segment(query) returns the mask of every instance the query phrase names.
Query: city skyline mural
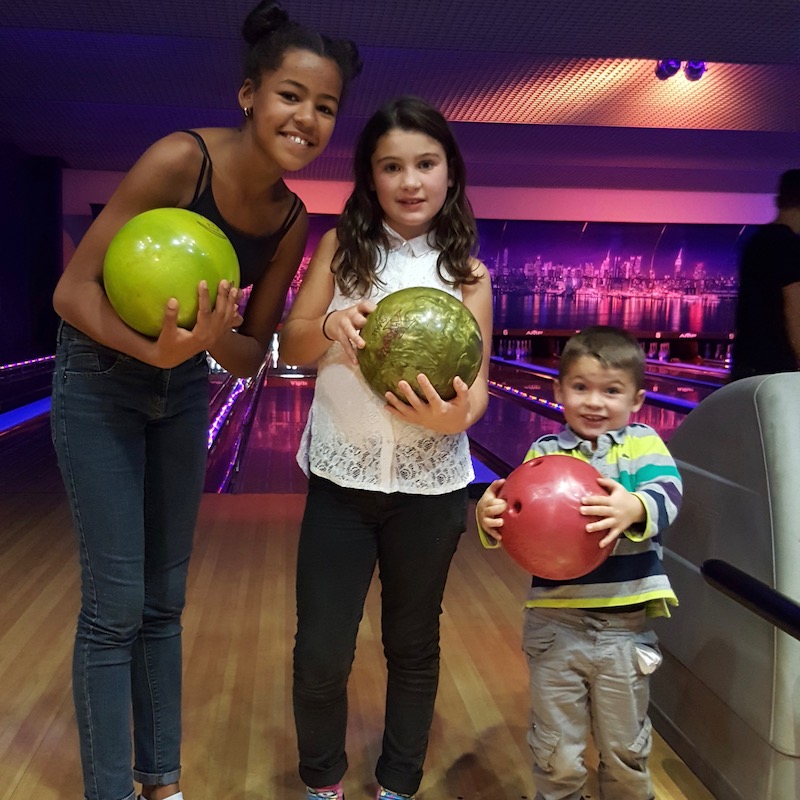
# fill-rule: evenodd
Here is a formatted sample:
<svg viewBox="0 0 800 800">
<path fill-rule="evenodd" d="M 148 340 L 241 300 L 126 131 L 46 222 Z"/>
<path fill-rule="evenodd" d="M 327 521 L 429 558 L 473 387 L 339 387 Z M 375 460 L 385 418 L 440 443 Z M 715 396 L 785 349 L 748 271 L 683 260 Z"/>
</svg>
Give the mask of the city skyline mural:
<svg viewBox="0 0 800 800">
<path fill-rule="evenodd" d="M 697 224 L 668 224 L 494 220 L 478 220 L 479 256 L 493 275 L 495 330 L 524 333 L 546 330 L 576 330 L 591 324 L 611 324 L 637 331 L 666 331 L 723 336 L 733 334 L 739 249 L 756 226 Z M 293 296 L 321 234 L 335 225 L 335 215 L 311 215 L 308 247 L 292 293 Z"/>
</svg>

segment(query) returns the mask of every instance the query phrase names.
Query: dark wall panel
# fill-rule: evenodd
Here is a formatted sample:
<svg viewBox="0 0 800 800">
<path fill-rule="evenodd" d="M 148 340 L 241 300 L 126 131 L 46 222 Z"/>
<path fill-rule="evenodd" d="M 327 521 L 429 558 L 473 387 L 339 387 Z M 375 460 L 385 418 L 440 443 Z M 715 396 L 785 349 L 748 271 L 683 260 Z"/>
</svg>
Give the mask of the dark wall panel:
<svg viewBox="0 0 800 800">
<path fill-rule="evenodd" d="M 0 364 L 50 354 L 54 351 L 57 317 L 52 308 L 52 292 L 60 274 L 62 258 L 61 193 L 61 163 L 56 159 L 26 156 L 15 148 L 0 145 L 0 292 Z"/>
</svg>

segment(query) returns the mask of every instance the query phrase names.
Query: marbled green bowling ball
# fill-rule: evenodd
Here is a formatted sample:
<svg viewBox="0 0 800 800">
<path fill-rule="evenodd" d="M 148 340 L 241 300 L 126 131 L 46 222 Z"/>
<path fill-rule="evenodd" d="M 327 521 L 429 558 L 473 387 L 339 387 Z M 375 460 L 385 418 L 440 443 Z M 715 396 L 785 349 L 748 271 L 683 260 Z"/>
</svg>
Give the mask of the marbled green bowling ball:
<svg viewBox="0 0 800 800">
<path fill-rule="evenodd" d="M 356 353 L 360 368 L 369 385 L 381 396 L 391 390 L 400 400 L 405 398 L 398 388 L 399 380 L 406 380 L 417 394 L 424 399 L 424 394 L 417 383 L 417 375 L 422 372 L 429 378 L 441 397 L 446 400 L 454 398 L 453 379 L 458 375 L 469 386 L 475 379 L 482 363 L 482 339 L 480 329 L 474 316 L 460 301 L 442 290 L 426 287 L 411 287 L 391 293 L 379 301 L 376 308 L 368 317 L 361 334 L 367 345 Z"/>
</svg>

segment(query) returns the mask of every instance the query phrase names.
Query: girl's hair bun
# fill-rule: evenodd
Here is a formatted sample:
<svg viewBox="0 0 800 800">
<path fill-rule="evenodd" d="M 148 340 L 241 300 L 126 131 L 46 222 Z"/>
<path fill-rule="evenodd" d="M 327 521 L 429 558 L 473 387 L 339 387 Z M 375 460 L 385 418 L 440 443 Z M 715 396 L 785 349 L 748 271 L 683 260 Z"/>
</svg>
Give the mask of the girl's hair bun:
<svg viewBox="0 0 800 800">
<path fill-rule="evenodd" d="M 243 23 L 242 34 L 245 41 L 251 46 L 255 45 L 261 38 L 270 34 L 289 24 L 289 16 L 280 4 L 274 0 L 261 0 L 257 6 L 250 12 Z"/>
</svg>

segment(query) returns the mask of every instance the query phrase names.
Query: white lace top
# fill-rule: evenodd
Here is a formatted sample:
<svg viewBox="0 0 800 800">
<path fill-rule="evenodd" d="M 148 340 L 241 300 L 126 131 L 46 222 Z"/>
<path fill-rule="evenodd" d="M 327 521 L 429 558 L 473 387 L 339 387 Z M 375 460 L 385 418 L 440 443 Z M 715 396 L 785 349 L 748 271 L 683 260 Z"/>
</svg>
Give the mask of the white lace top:
<svg viewBox="0 0 800 800">
<path fill-rule="evenodd" d="M 466 433 L 442 434 L 398 420 L 384 409 L 385 401 L 368 386 L 358 366 L 350 363 L 340 343 L 335 341 L 319 360 L 314 398 L 296 459 L 307 475 L 311 472 L 344 487 L 388 493 L 442 494 L 465 487 L 474 477 Z M 382 254 L 379 276 L 383 282 L 368 296 L 376 302 L 387 294 L 407 287 L 422 286 L 440 288 L 461 300 L 461 291 L 445 284 L 439 277 L 436 266 L 438 252 L 423 235 L 407 242 L 386 226 L 391 244 L 389 252 Z M 337 286 L 329 310 L 347 308 L 358 300 L 341 295 Z"/>
</svg>

